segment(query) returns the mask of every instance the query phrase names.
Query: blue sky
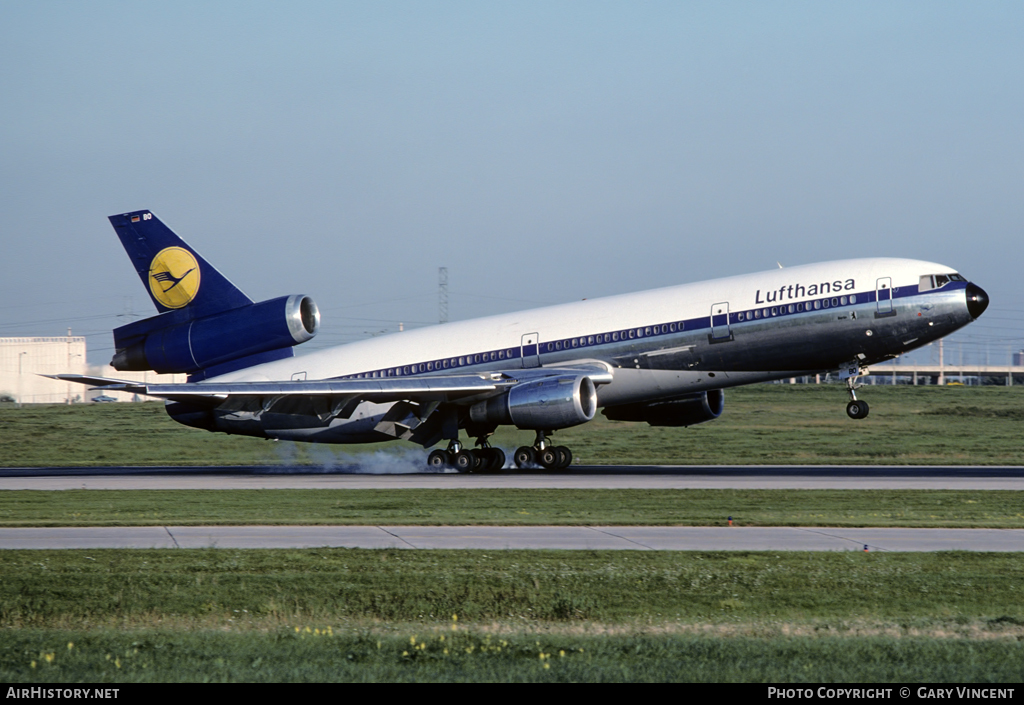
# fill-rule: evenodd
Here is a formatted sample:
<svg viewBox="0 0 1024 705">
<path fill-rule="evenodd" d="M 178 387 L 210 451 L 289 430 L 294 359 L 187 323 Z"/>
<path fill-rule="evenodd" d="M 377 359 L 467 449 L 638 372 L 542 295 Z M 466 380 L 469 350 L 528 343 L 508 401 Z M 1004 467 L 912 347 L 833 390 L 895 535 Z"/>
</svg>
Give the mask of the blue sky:
<svg viewBox="0 0 1024 705">
<path fill-rule="evenodd" d="M 320 347 L 437 321 L 437 267 L 448 267 L 452 320 L 788 265 L 858 256 L 901 256 L 935 260 L 956 268 L 988 290 L 994 303 L 982 320 L 955 336 L 951 350 L 1004 365 L 1010 350 L 1024 347 L 1024 299 L 1017 275 L 1024 211 L 1024 7 L 1012 2 L 705 3 L 253 2 L 7 2 L 0 3 L 0 336 L 87 334 L 91 364 L 110 360 L 113 327 L 154 311 L 105 217 L 148 207 L 256 300 L 293 292 L 311 294 L 323 309 L 323 333 L 306 347 Z"/>
</svg>

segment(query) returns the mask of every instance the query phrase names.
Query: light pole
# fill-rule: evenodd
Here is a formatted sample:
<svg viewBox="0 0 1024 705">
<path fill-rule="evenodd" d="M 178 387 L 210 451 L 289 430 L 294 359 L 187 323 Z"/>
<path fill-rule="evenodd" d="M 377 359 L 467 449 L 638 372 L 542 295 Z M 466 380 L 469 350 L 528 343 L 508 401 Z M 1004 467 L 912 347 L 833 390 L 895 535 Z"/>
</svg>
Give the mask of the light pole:
<svg viewBox="0 0 1024 705">
<path fill-rule="evenodd" d="M 19 366 L 18 389 L 18 409 L 22 408 L 23 384 L 22 380 L 23 366 L 22 361 L 24 355 L 28 354 L 26 350 L 19 353 Z"/>
</svg>

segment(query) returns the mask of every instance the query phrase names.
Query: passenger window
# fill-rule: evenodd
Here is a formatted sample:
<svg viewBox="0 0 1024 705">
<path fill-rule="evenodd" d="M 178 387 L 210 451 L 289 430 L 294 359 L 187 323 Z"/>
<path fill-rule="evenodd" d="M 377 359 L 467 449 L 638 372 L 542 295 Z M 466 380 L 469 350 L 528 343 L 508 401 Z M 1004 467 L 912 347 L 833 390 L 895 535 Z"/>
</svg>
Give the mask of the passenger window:
<svg viewBox="0 0 1024 705">
<path fill-rule="evenodd" d="M 795 305 L 791 304 L 789 305 L 788 306 L 788 312 L 790 313 L 794 313 L 795 311 Z"/>
<path fill-rule="evenodd" d="M 754 313 L 754 315 L 756 319 L 760 319 L 761 317 L 761 310 L 755 310 Z"/>
<path fill-rule="evenodd" d="M 838 299 L 836 298 L 832 298 L 831 302 L 833 307 L 839 306 L 838 305 Z"/>
<path fill-rule="evenodd" d="M 855 304 L 857 300 L 856 297 L 856 295 L 850 295 L 849 300 L 850 304 Z"/>
<path fill-rule="evenodd" d="M 771 310 L 771 314 L 772 316 L 776 316 L 778 311 L 777 307 L 772 307 Z"/>
</svg>

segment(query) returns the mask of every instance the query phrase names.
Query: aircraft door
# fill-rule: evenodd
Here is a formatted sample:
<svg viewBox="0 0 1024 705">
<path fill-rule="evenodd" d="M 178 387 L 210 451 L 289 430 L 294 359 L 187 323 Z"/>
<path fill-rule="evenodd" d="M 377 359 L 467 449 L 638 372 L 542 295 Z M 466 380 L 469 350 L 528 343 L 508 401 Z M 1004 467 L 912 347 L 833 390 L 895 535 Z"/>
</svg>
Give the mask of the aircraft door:
<svg viewBox="0 0 1024 705">
<path fill-rule="evenodd" d="M 728 302 L 714 303 L 711 310 L 711 325 L 712 331 L 710 337 L 710 342 L 721 342 L 732 340 L 732 336 L 729 319 L 729 306 Z"/>
<path fill-rule="evenodd" d="M 530 333 L 522 336 L 521 341 L 521 358 L 523 368 L 539 367 L 539 353 L 540 349 L 538 333 Z"/>
<path fill-rule="evenodd" d="M 892 285 L 890 277 L 877 278 L 876 285 L 876 293 L 877 307 L 876 316 L 878 317 L 895 315 L 896 312 L 893 308 L 892 291 Z"/>
</svg>

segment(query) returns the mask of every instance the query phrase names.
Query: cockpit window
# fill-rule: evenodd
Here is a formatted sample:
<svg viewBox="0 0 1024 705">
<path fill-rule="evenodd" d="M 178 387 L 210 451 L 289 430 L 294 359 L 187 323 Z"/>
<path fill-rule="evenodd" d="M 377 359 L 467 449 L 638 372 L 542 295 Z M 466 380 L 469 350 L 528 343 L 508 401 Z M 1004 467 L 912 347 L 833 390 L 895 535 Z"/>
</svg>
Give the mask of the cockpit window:
<svg viewBox="0 0 1024 705">
<path fill-rule="evenodd" d="M 951 274 L 941 274 L 920 276 L 919 291 L 925 291 L 942 287 L 950 282 L 967 282 L 966 278 L 956 272 Z"/>
</svg>

